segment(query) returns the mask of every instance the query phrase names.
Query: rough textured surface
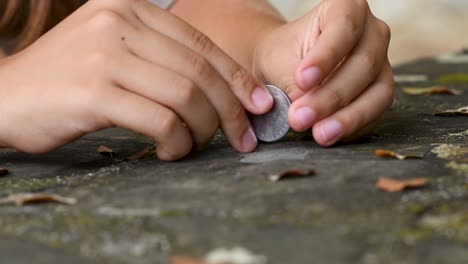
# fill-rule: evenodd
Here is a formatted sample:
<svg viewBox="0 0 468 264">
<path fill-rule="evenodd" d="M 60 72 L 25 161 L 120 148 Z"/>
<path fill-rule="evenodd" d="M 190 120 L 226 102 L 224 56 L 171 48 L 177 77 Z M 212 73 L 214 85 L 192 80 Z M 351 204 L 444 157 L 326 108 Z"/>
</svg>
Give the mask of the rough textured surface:
<svg viewBox="0 0 468 264">
<path fill-rule="evenodd" d="M 428 74 L 428 83 L 398 83 L 398 99 L 382 125 L 373 136 L 360 141 L 327 149 L 321 148 L 309 139 L 298 139 L 292 136 L 280 143 L 260 146 L 258 152 L 246 156 L 235 153 L 221 136 L 217 137 L 207 150 L 176 163 L 166 163 L 151 159 L 124 163 L 101 156 L 94 151 L 101 145 L 109 146 L 122 156 L 137 151 L 148 144 L 146 139 L 125 131 L 113 129 L 91 135 L 52 153 L 41 156 L 30 156 L 8 150 L 0 151 L 0 165 L 12 171 L 8 176 L 0 178 L 0 196 L 26 191 L 54 193 L 79 199 L 76 206 L 45 204 L 20 207 L 4 206 L 0 208 L 0 256 L 9 263 L 65 263 L 167 263 L 169 254 L 200 256 L 219 246 L 242 246 L 253 252 L 267 256 L 270 263 L 468 263 L 468 152 L 468 117 L 436 117 L 430 114 L 436 111 L 468 105 L 468 83 L 462 81 L 447 84 L 466 93 L 461 96 L 411 96 L 400 93 L 402 86 L 423 86 L 435 84 L 442 75 L 468 72 L 468 65 L 441 65 L 429 59 L 396 68 L 396 74 Z M 426 188 L 393 194 L 380 192 L 374 186 L 380 176 L 404 179 L 427 176 L 432 183 Z M 398 150 L 412 147 L 427 149 L 425 159 L 400 161 L 375 157 L 373 153 L 376 148 Z M 267 175 L 291 168 L 315 168 L 317 176 L 274 183 L 267 180 Z"/>
</svg>

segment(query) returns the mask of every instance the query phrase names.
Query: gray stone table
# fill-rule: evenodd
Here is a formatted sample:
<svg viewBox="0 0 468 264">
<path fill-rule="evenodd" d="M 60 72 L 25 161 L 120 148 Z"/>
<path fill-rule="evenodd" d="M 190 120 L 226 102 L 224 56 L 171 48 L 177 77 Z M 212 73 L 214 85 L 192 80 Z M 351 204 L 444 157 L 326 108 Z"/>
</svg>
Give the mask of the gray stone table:
<svg viewBox="0 0 468 264">
<path fill-rule="evenodd" d="M 0 207 L 0 263 L 167 263 L 170 255 L 202 257 L 215 248 L 240 246 L 268 258 L 268 263 L 365 263 L 468 263 L 468 116 L 439 117 L 432 115 L 436 111 L 468 105 L 468 61 L 466 55 L 427 59 L 397 67 L 397 99 L 393 108 L 386 115 L 384 122 L 373 135 L 359 141 L 330 148 L 321 148 L 309 138 L 290 136 L 280 143 L 261 145 L 255 154 L 241 155 L 232 150 L 221 136 L 217 136 L 206 150 L 179 162 L 169 163 L 150 158 L 138 161 L 124 162 L 98 155 L 95 149 L 101 145 L 111 147 L 122 157 L 135 152 L 148 145 L 147 139 L 129 132 L 113 129 L 90 135 L 47 155 L 32 156 L 8 150 L 0 150 L 0 167 L 7 167 L 12 172 L 0 179 L 0 196 L 21 192 L 46 192 L 77 198 L 77 205 L 40 204 Z M 374 185 L 381 176 L 399 179 L 427 178 L 431 181 L 427 187 L 396 193 L 381 192 Z M 416 96 L 402 93 L 401 88 L 409 86 L 422 87 L 442 83 L 466 92 L 459 96 L 440 95 Z M 374 157 L 374 149 L 411 150 L 424 153 L 424 159 L 398 160 Z M 317 176 L 274 182 L 269 181 L 267 176 L 292 168 L 315 169 Z"/>
</svg>

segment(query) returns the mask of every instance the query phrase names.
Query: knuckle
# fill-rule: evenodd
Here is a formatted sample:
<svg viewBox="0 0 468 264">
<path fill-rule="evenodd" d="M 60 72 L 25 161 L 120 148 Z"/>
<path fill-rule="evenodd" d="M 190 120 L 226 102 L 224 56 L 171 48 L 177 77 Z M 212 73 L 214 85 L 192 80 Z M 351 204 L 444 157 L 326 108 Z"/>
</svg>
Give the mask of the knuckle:
<svg viewBox="0 0 468 264">
<path fill-rule="evenodd" d="M 191 38 L 190 36 L 191 43 L 191 47 L 196 51 L 201 54 L 209 54 L 215 49 L 215 45 L 211 39 L 206 35 L 195 29 L 191 29 Z"/>
<path fill-rule="evenodd" d="M 359 64 L 362 65 L 371 76 L 375 76 L 377 72 L 377 68 L 378 60 L 376 55 L 370 52 L 367 52 L 359 56 Z"/>
<path fill-rule="evenodd" d="M 192 81 L 188 79 L 181 78 L 178 82 L 176 89 L 178 89 L 178 100 L 180 104 L 185 105 L 191 104 L 199 95 L 200 92 L 196 84 Z"/>
<path fill-rule="evenodd" d="M 386 23 L 383 21 L 378 19 L 378 26 L 381 33 L 384 38 L 386 42 L 390 41 L 391 37 L 391 30 L 387 23 Z"/>
<path fill-rule="evenodd" d="M 148 124 L 157 124 L 157 130 L 159 135 L 163 140 L 170 137 L 175 134 L 176 130 L 178 127 L 178 122 L 179 120 L 177 115 L 173 112 L 168 110 L 163 113 L 161 109 L 156 109 L 150 117 Z"/>
<path fill-rule="evenodd" d="M 232 123 L 239 122 L 241 122 L 246 119 L 246 114 L 244 109 L 240 103 L 236 102 L 231 105 L 232 106 L 228 108 L 229 110 L 228 114 L 225 121 Z"/>
<path fill-rule="evenodd" d="M 385 108 L 387 108 L 391 107 L 394 101 L 395 97 L 395 88 L 393 84 L 387 84 L 386 86 L 385 84 L 383 91 L 384 89 L 384 98 L 385 102 L 384 102 L 387 107 Z"/>
<path fill-rule="evenodd" d="M 338 60 L 342 59 L 340 55 L 340 52 L 337 47 L 335 43 L 334 45 L 329 45 L 326 51 L 326 55 L 325 52 L 322 56 L 322 61 L 324 65 L 328 65 L 327 60 L 327 58 L 333 58 L 334 60 Z M 327 67 L 331 67 L 331 64 L 330 66 Z"/>
<path fill-rule="evenodd" d="M 103 67 L 109 63 L 110 56 L 106 53 L 98 49 L 89 53 L 85 61 L 86 61 L 85 66 L 94 71 L 95 69 L 99 69 Z"/>
<path fill-rule="evenodd" d="M 211 76 L 213 71 L 212 67 L 207 60 L 203 57 L 195 53 L 192 53 L 192 54 L 188 56 L 189 66 L 190 64 L 193 70 L 196 75 L 203 79 L 207 79 Z"/>
<path fill-rule="evenodd" d="M 349 104 L 350 100 L 346 100 L 342 94 L 339 89 L 333 88 L 331 89 L 329 89 L 328 94 L 329 103 L 327 103 L 328 107 L 330 108 L 329 113 L 330 113 L 337 110 L 337 109 L 341 108 L 346 105 Z"/>
<path fill-rule="evenodd" d="M 357 6 L 362 9 L 366 9 L 369 8 L 368 1 L 366 0 L 354 0 L 353 3 L 357 5 L 355 6 Z"/>
<path fill-rule="evenodd" d="M 125 21 L 123 19 L 117 12 L 107 9 L 97 11 L 90 19 L 89 22 L 89 26 L 91 27 L 91 31 L 93 31 L 99 33 L 106 32 L 114 29 L 118 29 L 123 24 L 121 23 Z"/>
<path fill-rule="evenodd" d="M 361 28 L 359 24 L 359 21 L 354 17 L 356 16 L 348 13 L 341 17 L 342 22 L 347 30 L 354 36 L 356 36 L 360 34 Z"/>
<path fill-rule="evenodd" d="M 231 86 L 236 87 L 244 88 L 251 87 L 253 82 L 253 79 L 250 74 L 244 69 L 240 66 L 236 66 L 234 70 L 232 71 L 229 82 Z"/>
</svg>

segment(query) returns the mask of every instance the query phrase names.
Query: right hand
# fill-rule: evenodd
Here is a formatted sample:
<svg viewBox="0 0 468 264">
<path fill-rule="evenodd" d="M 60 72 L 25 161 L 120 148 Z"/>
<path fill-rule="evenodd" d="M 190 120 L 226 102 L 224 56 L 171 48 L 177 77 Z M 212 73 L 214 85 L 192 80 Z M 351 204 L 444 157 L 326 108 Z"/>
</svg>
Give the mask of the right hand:
<svg viewBox="0 0 468 264">
<path fill-rule="evenodd" d="M 105 128 L 116 126 L 126 128 L 152 137 L 156 143 L 158 157 L 163 160 L 177 160 L 188 154 L 193 147 L 200 149 L 211 140 L 218 127 L 222 128 L 229 142 L 239 152 L 250 152 L 256 148 L 257 143 L 244 109 L 256 114 L 266 113 L 271 107 L 273 100 L 267 91 L 244 69 L 236 63 L 203 34 L 168 12 L 162 10 L 145 0 L 94 0 L 89 2 L 25 50 L 4 59 L 0 65 L 0 147 L 8 147 L 29 153 L 44 153 L 77 139 L 85 134 Z"/>
</svg>

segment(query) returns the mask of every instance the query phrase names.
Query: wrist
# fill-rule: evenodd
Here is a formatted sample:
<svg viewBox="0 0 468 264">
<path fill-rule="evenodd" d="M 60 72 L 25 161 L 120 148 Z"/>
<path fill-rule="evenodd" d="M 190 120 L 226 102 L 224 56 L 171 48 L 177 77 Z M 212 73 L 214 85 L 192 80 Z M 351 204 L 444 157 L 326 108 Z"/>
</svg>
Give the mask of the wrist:
<svg viewBox="0 0 468 264">
<path fill-rule="evenodd" d="M 258 54 L 263 52 L 265 48 L 265 44 L 269 42 L 268 40 L 270 35 L 279 28 L 287 23 L 283 20 L 278 20 L 274 21 L 271 21 L 271 23 L 266 24 L 261 27 L 259 27 L 252 42 L 251 47 L 249 50 L 248 59 L 248 69 L 255 75 L 257 74 L 259 59 Z M 262 80 L 260 76 L 254 76 Z"/>
</svg>

